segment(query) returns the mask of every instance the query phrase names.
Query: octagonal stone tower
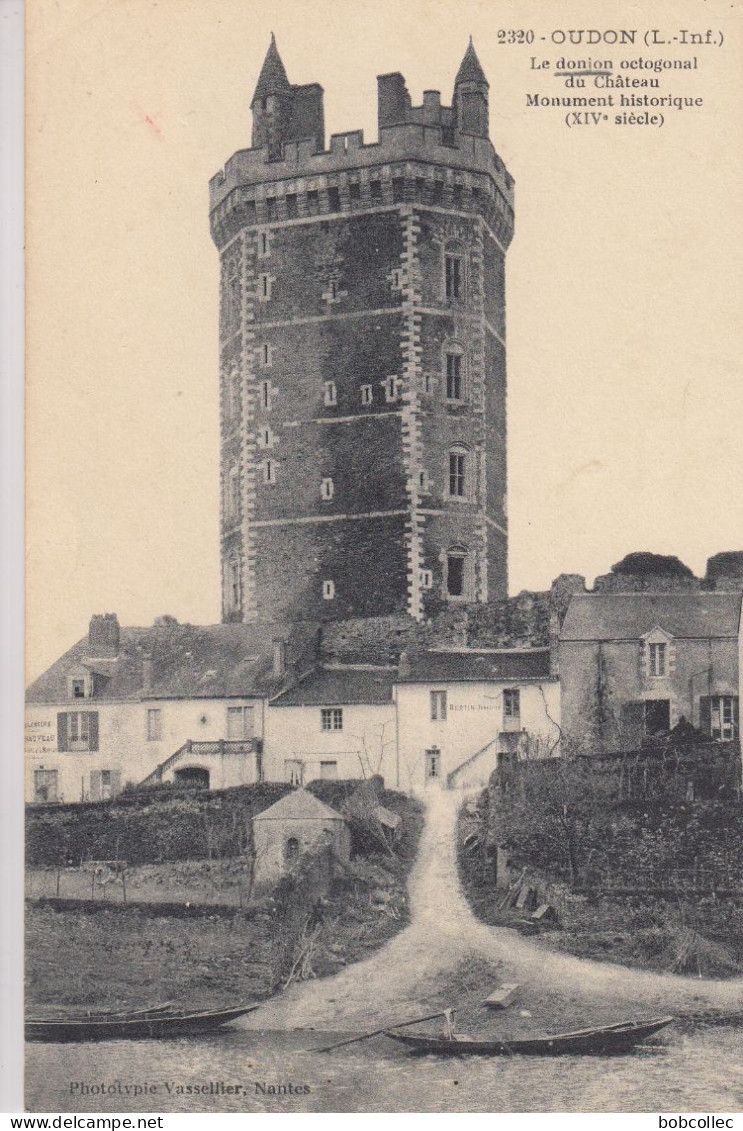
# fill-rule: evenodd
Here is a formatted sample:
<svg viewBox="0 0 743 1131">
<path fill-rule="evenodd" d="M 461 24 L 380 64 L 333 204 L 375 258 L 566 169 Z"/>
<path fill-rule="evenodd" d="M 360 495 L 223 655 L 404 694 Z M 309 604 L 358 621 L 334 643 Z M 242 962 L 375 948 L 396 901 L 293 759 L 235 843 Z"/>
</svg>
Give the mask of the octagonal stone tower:
<svg viewBox="0 0 743 1131">
<path fill-rule="evenodd" d="M 378 78 L 379 141 L 366 145 L 361 131 L 333 135 L 325 149 L 322 87 L 290 85 L 273 37 L 253 97 L 252 148 L 236 152 L 210 183 L 210 229 L 220 253 L 221 529 L 223 620 L 337 619 L 408 613 L 419 619 L 441 602 L 487 601 L 507 595 L 505 286 L 504 256 L 513 234 L 513 182 L 488 137 L 488 84 L 471 41 L 455 80 L 452 106 L 443 106 L 438 91 L 425 91 L 422 106 L 413 106 L 402 74 Z"/>
</svg>

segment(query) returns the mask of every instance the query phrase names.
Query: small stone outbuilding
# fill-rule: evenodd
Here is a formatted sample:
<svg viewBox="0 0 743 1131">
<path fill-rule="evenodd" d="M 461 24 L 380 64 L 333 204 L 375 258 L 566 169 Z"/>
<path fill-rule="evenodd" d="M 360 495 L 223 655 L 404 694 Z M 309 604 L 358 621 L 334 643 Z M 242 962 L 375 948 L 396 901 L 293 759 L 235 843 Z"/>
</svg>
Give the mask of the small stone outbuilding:
<svg viewBox="0 0 743 1131">
<path fill-rule="evenodd" d="M 277 880 L 295 867 L 300 857 L 306 853 L 318 853 L 329 847 L 337 858 L 347 862 L 350 854 L 350 832 L 343 816 L 321 801 L 308 791 L 300 788 L 285 796 L 252 819 L 256 856 L 256 868 L 255 877 L 257 882 L 269 882 Z"/>
</svg>

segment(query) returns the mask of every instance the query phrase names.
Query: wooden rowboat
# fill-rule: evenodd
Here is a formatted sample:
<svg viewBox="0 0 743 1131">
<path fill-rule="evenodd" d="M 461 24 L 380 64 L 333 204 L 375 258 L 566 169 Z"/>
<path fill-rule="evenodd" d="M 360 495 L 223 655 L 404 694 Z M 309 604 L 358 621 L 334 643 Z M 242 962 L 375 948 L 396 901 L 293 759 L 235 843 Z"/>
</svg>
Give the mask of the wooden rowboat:
<svg viewBox="0 0 743 1131">
<path fill-rule="evenodd" d="M 136 1011 L 124 1016 L 111 1016 L 40 1019 L 36 1018 L 28 1019 L 25 1024 L 25 1034 L 28 1041 L 62 1042 L 77 1041 L 88 1042 L 115 1039 L 156 1039 L 195 1036 L 210 1032 L 258 1008 L 258 1003 L 227 1009 L 191 1013 L 166 1009 Z"/>
<path fill-rule="evenodd" d="M 83 1009 L 72 1007 L 57 1007 L 57 1012 L 45 1014 L 28 1019 L 28 1021 L 45 1023 L 63 1021 L 69 1022 L 78 1021 L 124 1020 L 171 1014 L 178 1011 L 172 1003 L 135 1008 L 108 1009 L 102 1008 Z"/>
<path fill-rule="evenodd" d="M 413 1052 L 421 1054 L 430 1053 L 447 1056 L 480 1055 L 500 1056 L 523 1055 L 553 1056 L 570 1054 L 591 1055 L 607 1055 L 630 1052 L 636 1045 L 672 1022 L 672 1016 L 655 1019 L 625 1022 L 588 1029 L 527 1039 L 501 1040 L 482 1040 L 454 1034 L 451 1038 L 412 1034 L 395 1029 L 385 1030 L 387 1036 L 405 1045 Z"/>
</svg>

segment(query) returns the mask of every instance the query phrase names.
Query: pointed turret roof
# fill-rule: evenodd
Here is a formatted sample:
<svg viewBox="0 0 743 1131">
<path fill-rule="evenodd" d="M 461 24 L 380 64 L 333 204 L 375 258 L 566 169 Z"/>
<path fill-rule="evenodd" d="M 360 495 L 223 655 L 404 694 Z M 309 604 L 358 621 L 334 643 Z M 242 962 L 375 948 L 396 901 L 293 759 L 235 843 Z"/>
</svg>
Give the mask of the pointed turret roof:
<svg viewBox="0 0 743 1131">
<path fill-rule="evenodd" d="M 290 86 L 284 65 L 279 54 L 274 34 L 271 32 L 271 41 L 264 60 L 251 105 L 251 109 L 257 100 L 273 94 L 281 94 L 286 93 L 290 90 Z"/>
<path fill-rule="evenodd" d="M 474 48 L 472 37 L 470 36 L 469 43 L 455 80 L 455 87 L 462 83 L 469 82 L 479 83 L 489 86 L 488 82 L 482 68 Z"/>
</svg>

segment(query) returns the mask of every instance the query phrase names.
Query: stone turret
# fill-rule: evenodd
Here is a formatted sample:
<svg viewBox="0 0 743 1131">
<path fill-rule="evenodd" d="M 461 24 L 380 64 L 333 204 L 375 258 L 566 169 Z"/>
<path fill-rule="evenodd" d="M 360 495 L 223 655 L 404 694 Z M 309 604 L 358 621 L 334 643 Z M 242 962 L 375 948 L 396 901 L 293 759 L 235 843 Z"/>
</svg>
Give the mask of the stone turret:
<svg viewBox="0 0 743 1131">
<path fill-rule="evenodd" d="M 282 156 L 283 145 L 288 141 L 311 138 L 317 150 L 322 150 L 324 145 L 323 89 L 317 84 L 294 86 L 290 84 L 273 34 L 256 86 L 251 105 L 253 116 L 252 145 L 254 149 L 266 149 L 269 159 L 276 159 Z"/>
<path fill-rule="evenodd" d="M 461 132 L 487 138 L 489 134 L 489 85 L 476 54 L 471 36 L 469 43 L 455 80 L 454 89 L 454 105 L 457 127 Z"/>
</svg>

